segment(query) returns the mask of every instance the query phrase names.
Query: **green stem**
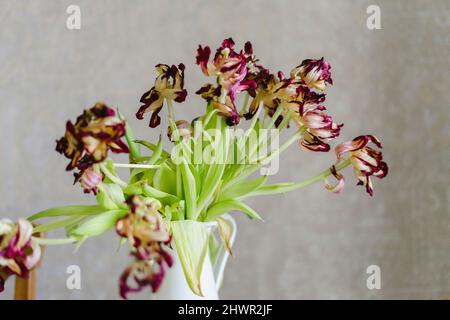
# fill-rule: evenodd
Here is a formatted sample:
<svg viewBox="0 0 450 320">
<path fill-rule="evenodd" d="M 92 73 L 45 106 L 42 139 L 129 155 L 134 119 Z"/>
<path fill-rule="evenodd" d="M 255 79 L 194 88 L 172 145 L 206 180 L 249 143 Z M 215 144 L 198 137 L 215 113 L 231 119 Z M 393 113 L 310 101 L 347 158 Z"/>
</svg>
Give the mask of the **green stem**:
<svg viewBox="0 0 450 320">
<path fill-rule="evenodd" d="M 113 163 L 114 167 L 117 168 L 136 168 L 151 169 L 158 168 L 161 166 L 159 165 L 154 165 L 140 164 L 136 164 L 118 163 Z"/>
<path fill-rule="evenodd" d="M 293 190 L 305 187 L 315 183 L 323 180 L 330 176 L 332 173 L 330 169 L 325 170 L 319 174 L 313 177 L 298 183 L 293 184 L 292 186 L 292 190 Z M 351 164 L 351 158 L 349 158 L 336 165 L 335 167 L 337 172 L 345 168 Z"/>
<path fill-rule="evenodd" d="M 245 196 L 245 197 L 260 196 L 277 194 L 289 192 L 298 189 L 314 184 L 314 183 L 322 181 L 333 174 L 329 168 L 315 176 L 303 181 L 296 183 L 290 183 L 290 182 L 264 186 L 260 190 L 256 190 Z M 351 159 L 349 158 L 335 166 L 337 172 L 338 171 L 342 170 L 351 164 Z"/>
<path fill-rule="evenodd" d="M 170 99 L 166 99 L 166 100 L 168 107 L 168 112 L 169 120 L 175 121 L 173 107 L 172 101 Z"/>
<path fill-rule="evenodd" d="M 102 163 L 101 165 L 100 163 L 100 169 L 105 175 L 108 178 L 113 182 L 117 184 L 122 187 L 126 187 L 128 184 L 122 180 L 118 177 L 111 173 L 106 166 Z"/>
<path fill-rule="evenodd" d="M 77 241 L 75 238 L 55 238 L 49 239 L 51 238 L 46 238 L 32 237 L 33 241 L 41 245 L 58 245 L 74 243 Z"/>
</svg>

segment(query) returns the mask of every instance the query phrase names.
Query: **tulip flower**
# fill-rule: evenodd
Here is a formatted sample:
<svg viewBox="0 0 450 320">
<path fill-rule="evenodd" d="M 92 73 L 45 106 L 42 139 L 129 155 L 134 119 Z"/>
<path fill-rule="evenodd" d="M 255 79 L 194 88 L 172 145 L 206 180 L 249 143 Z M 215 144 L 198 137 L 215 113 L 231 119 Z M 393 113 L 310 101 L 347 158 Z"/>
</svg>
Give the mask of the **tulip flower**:
<svg viewBox="0 0 450 320">
<path fill-rule="evenodd" d="M 331 67 L 329 63 L 322 58 L 317 60 L 311 59 L 307 59 L 302 61 L 302 63 L 291 71 L 291 78 L 299 79 L 305 83 L 310 87 L 315 88 L 321 91 L 325 90 L 327 84 L 333 84 L 330 71 Z"/>
<path fill-rule="evenodd" d="M 134 195 L 127 202 L 130 206 L 131 211 L 128 215 L 116 222 L 116 232 L 122 237 L 127 238 L 132 246 L 132 255 L 136 260 L 128 266 L 121 276 L 119 285 L 120 289 L 120 295 L 126 300 L 128 292 L 137 292 L 142 290 L 145 286 L 150 286 L 153 292 L 156 292 L 163 280 L 166 267 L 171 267 L 173 263 L 172 256 L 163 248 L 172 240 L 164 225 L 161 216 L 158 211 L 161 205 L 157 200 Z M 135 283 L 135 287 L 130 283 L 133 279 Z"/>
<path fill-rule="evenodd" d="M 131 245 L 136 246 L 145 246 L 154 242 L 166 242 L 170 241 L 170 236 L 164 226 L 160 213 L 157 211 L 160 207 L 159 202 L 153 199 L 147 198 L 143 198 L 139 196 L 134 196 L 127 201 L 131 207 L 131 212 L 125 217 L 117 221 L 116 226 L 116 230 L 119 235 L 128 239 Z"/>
<path fill-rule="evenodd" d="M 140 120 L 144 118 L 144 114 L 148 112 L 152 112 L 149 126 L 153 128 L 157 127 L 160 123 L 161 119 L 159 113 L 163 107 L 164 99 L 168 101 L 174 101 L 180 103 L 186 100 L 187 92 L 184 88 L 184 72 L 185 68 L 184 64 L 179 64 L 178 67 L 174 65 L 170 66 L 165 64 L 158 64 L 155 68 L 159 74 L 155 81 L 154 86 L 148 91 L 143 94 L 140 100 L 143 104 L 135 115 Z"/>
<path fill-rule="evenodd" d="M 326 152 L 330 150 L 330 145 L 326 142 L 336 137 L 340 134 L 340 130 L 343 124 L 337 124 L 333 122 L 332 117 L 325 113 L 326 108 L 323 106 L 318 106 L 310 108 L 303 112 L 303 116 L 296 117 L 297 124 L 301 127 L 304 127 L 306 130 L 300 142 L 301 146 L 306 149 L 313 151 Z"/>
<path fill-rule="evenodd" d="M 96 196 L 97 192 L 97 189 L 98 185 L 102 182 L 103 178 L 103 175 L 95 170 L 91 168 L 87 168 L 87 169 L 79 173 L 75 173 L 75 182 L 79 181 L 84 191 L 84 193 L 89 193 L 92 191 Z"/>
<path fill-rule="evenodd" d="M 65 135 L 61 139 L 57 141 L 56 151 L 64 155 L 71 160 L 66 169 L 70 170 L 77 168 L 82 171 L 94 164 L 105 160 L 109 149 L 115 153 L 128 153 L 128 148 L 121 139 L 125 134 L 125 122 L 116 117 L 114 110 L 102 103 L 97 103 L 92 109 L 85 110 L 83 114 L 79 116 L 74 124 L 70 121 L 67 122 Z"/>
<path fill-rule="evenodd" d="M 157 291 L 162 283 L 165 275 L 165 271 L 167 267 L 171 267 L 173 263 L 172 257 L 166 252 L 161 250 L 160 251 L 154 250 L 152 252 L 151 258 L 144 260 L 139 257 L 125 269 L 120 278 L 119 285 L 119 291 L 120 295 L 123 299 L 127 299 L 128 294 L 131 292 L 139 292 L 148 286 L 151 288 L 153 293 Z"/>
<path fill-rule="evenodd" d="M 365 187 L 368 194 L 371 196 L 373 195 L 373 187 L 371 177 L 372 176 L 382 179 L 388 174 L 388 167 L 386 162 L 382 161 L 383 157 L 381 152 L 367 145 L 371 142 L 379 148 L 382 148 L 380 141 L 374 135 L 363 135 L 357 137 L 351 141 L 344 142 L 336 147 L 335 151 L 338 161 L 343 159 L 344 154 L 350 153 L 350 160 L 353 166 L 355 175 L 357 177 L 358 181 L 357 185 L 361 185 Z"/>
<path fill-rule="evenodd" d="M 9 276 L 13 274 L 22 277 L 27 277 L 30 270 L 36 266 L 39 261 L 41 253 L 40 246 L 32 240 L 33 227 L 29 221 L 23 219 L 19 219 L 17 224 L 7 219 L 2 219 L 0 222 L 0 292 L 2 292 L 4 288 L 4 283 Z"/>
<path fill-rule="evenodd" d="M 234 126 L 240 123 L 240 116 L 235 105 L 233 100 L 230 96 L 226 96 L 222 97 L 221 92 L 221 86 L 215 87 L 210 84 L 206 84 L 195 93 L 201 95 L 204 99 L 210 103 L 212 107 L 218 110 L 218 115 L 224 117 L 226 122 L 230 126 Z"/>
<path fill-rule="evenodd" d="M 207 46 L 205 47 L 199 46 L 197 52 L 196 62 L 200 67 L 203 73 L 207 76 L 216 76 L 218 80 L 218 84 L 220 85 L 229 92 L 233 92 L 233 96 L 238 91 L 243 91 L 244 89 L 240 87 L 247 74 L 246 56 L 242 52 L 240 53 L 235 52 L 234 47 L 234 42 L 231 38 L 223 40 L 221 47 L 218 48 L 212 61 L 209 61 L 211 52 L 211 49 Z M 250 85 L 248 82 L 244 87 Z"/>
</svg>

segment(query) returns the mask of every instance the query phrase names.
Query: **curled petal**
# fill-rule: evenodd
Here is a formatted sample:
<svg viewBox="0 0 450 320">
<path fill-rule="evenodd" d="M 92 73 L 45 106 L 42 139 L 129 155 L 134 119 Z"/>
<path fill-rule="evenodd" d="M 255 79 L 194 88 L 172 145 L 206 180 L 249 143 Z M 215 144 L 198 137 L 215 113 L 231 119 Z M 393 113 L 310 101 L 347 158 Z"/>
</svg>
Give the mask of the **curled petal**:
<svg viewBox="0 0 450 320">
<path fill-rule="evenodd" d="M 0 293 L 4 291 L 4 287 L 6 279 L 5 280 L 6 276 L 5 275 L 5 279 L 0 273 Z"/>
<path fill-rule="evenodd" d="M 22 218 L 18 220 L 18 227 L 19 225 L 18 234 L 18 238 L 14 248 L 17 250 L 19 250 L 24 247 L 28 244 L 31 238 L 33 231 L 33 227 L 30 222 Z"/>
<path fill-rule="evenodd" d="M 30 270 L 35 267 L 39 260 L 41 255 L 41 251 L 39 245 L 32 240 L 33 227 L 30 222 L 24 219 L 19 219 L 16 224 L 9 220 L 3 219 L 0 222 L 0 286 L 3 286 L 5 281 L 9 275 L 15 274 L 20 277 L 27 277 Z"/>
<path fill-rule="evenodd" d="M 210 75 L 208 71 L 208 64 L 211 52 L 211 49 L 207 46 L 203 48 L 200 44 L 197 50 L 196 62 L 200 67 L 202 71 L 206 76 Z"/>
<path fill-rule="evenodd" d="M 247 41 L 244 46 L 244 53 L 248 56 L 254 55 L 253 54 L 253 49 L 252 45 L 250 41 Z"/>
<path fill-rule="evenodd" d="M 219 115 L 225 118 L 227 125 L 232 126 L 239 124 L 240 120 L 240 116 L 234 104 L 228 99 L 228 101 L 224 103 L 221 103 L 217 101 L 213 101 L 212 104 L 213 108 L 217 109 L 218 111 L 218 115 Z"/>
<path fill-rule="evenodd" d="M 158 114 L 163 106 L 164 100 L 174 101 L 178 103 L 184 102 L 187 96 L 187 92 L 184 88 L 184 73 L 185 67 L 182 63 L 177 66 L 175 65 L 170 66 L 166 64 L 159 64 L 155 67 L 159 75 L 157 77 L 153 87 L 142 95 L 140 102 L 143 103 L 137 112 L 136 117 L 141 120 L 147 112 L 153 112 L 150 121 L 150 127 L 154 128 L 160 124 L 161 120 Z"/>
<path fill-rule="evenodd" d="M 341 173 L 337 172 L 335 166 L 333 165 L 330 169 L 331 172 L 333 176 L 337 179 L 337 183 L 333 185 L 329 183 L 327 179 L 325 181 L 325 186 L 328 191 L 335 193 L 340 193 L 343 191 L 345 183 L 345 181 L 344 177 Z"/>
<path fill-rule="evenodd" d="M 221 86 L 214 87 L 212 84 L 206 84 L 200 88 L 197 92 L 195 93 L 199 95 L 207 101 L 210 101 L 214 99 L 218 99 L 219 96 L 220 98 L 221 92 Z"/>
<path fill-rule="evenodd" d="M 325 101 L 326 95 L 323 93 L 318 93 L 309 89 L 309 87 L 303 85 L 299 85 L 296 89 L 297 96 L 296 94 L 294 101 L 299 103 L 299 110 L 300 116 L 304 115 L 305 108 L 309 105 L 319 104 Z"/>
<path fill-rule="evenodd" d="M 235 98 L 236 94 L 240 93 L 241 92 L 252 90 L 254 90 L 257 86 L 256 82 L 253 80 L 243 80 L 239 82 L 236 82 L 232 87 L 230 91 L 230 97 L 233 101 Z"/>
<path fill-rule="evenodd" d="M 35 267 L 38 263 L 40 259 L 41 255 L 41 249 L 39 245 L 33 242 L 31 245 L 32 247 L 32 253 L 25 258 L 24 264 L 27 269 L 30 270 Z"/>
<path fill-rule="evenodd" d="M 222 51 L 224 49 L 228 49 L 233 50 L 235 45 L 235 43 L 231 37 L 230 38 L 224 39 L 221 45 L 221 46 L 218 50 L 218 51 Z"/>
<path fill-rule="evenodd" d="M 351 152 L 359 150 L 363 148 L 367 145 L 369 141 L 371 141 L 376 144 L 379 148 L 382 148 L 380 141 L 374 136 L 372 135 L 361 135 L 350 141 L 345 142 L 339 145 L 335 148 L 335 152 L 338 160 L 341 160 L 346 152 Z"/>
<path fill-rule="evenodd" d="M 297 79 L 304 81 L 308 86 L 315 88 L 322 91 L 326 88 L 326 83 L 333 84 L 330 71 L 331 67 L 329 63 L 322 58 L 317 60 L 313 59 L 309 59 L 303 60 L 301 64 L 291 71 L 291 77 Z"/>
<path fill-rule="evenodd" d="M 63 154 L 71 160 L 66 169 L 71 170 L 77 168 L 82 171 L 96 163 L 101 162 L 106 159 L 108 150 L 117 153 L 128 153 L 128 147 L 120 140 L 125 134 L 125 122 L 116 117 L 114 110 L 102 103 L 96 103 L 94 107 L 84 111 L 81 115 L 77 117 L 75 124 L 70 121 L 66 122 L 66 131 L 64 137 L 57 141 L 56 151 Z"/>
<path fill-rule="evenodd" d="M 373 173 L 373 175 L 380 179 L 384 178 L 388 173 L 388 167 L 386 162 L 381 161 L 381 162 L 379 166 L 377 171 Z"/>
<path fill-rule="evenodd" d="M 129 151 L 128 147 L 121 139 L 117 139 L 117 140 L 111 142 L 109 145 L 110 148 L 113 153 L 129 153 Z"/>
<path fill-rule="evenodd" d="M 144 114 L 147 112 L 155 111 L 156 110 L 162 108 L 163 102 L 163 98 L 158 91 L 156 91 L 154 87 L 152 89 L 143 94 L 140 100 L 140 102 L 144 104 L 141 106 L 136 114 L 136 117 L 141 120 L 144 118 Z"/>
<path fill-rule="evenodd" d="M 184 90 L 175 91 L 174 93 L 174 97 L 175 95 L 174 101 L 178 103 L 184 102 L 187 96 L 187 90 L 183 89 Z"/>
<path fill-rule="evenodd" d="M 318 152 L 327 152 L 331 149 L 330 148 L 329 144 L 326 143 L 321 140 L 316 136 L 313 135 L 307 131 L 306 131 L 301 140 L 300 141 L 300 145 L 307 150 Z"/>
<path fill-rule="evenodd" d="M 367 193 L 371 196 L 373 196 L 373 185 L 370 176 L 361 175 L 357 175 L 358 180 L 357 185 L 364 186 L 366 190 Z"/>
<path fill-rule="evenodd" d="M 97 189 L 98 185 L 102 182 L 103 178 L 102 174 L 90 168 L 87 169 L 79 173 L 74 173 L 75 179 L 75 183 L 79 181 L 85 193 L 88 193 L 92 191 L 95 194 L 97 194 Z"/>
<path fill-rule="evenodd" d="M 367 145 L 370 141 L 376 146 L 380 148 L 382 147 L 380 142 L 374 135 L 363 135 L 357 137 L 351 141 L 345 142 L 337 146 L 335 150 L 338 162 L 342 160 L 345 153 L 350 153 L 350 160 L 353 166 L 354 172 L 358 180 L 357 184 L 365 187 L 367 192 L 371 197 L 373 194 L 373 186 L 371 178 L 372 176 L 381 179 L 387 175 L 388 171 L 388 165 L 383 161 L 383 156 L 381 152 Z"/>
</svg>

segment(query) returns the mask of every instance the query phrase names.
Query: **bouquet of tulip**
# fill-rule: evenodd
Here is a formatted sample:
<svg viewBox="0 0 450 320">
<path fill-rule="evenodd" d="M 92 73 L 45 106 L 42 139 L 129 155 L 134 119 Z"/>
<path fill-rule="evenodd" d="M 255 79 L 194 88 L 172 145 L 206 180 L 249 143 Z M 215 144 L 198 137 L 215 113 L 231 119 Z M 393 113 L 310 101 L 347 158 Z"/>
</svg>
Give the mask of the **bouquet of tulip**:
<svg viewBox="0 0 450 320">
<path fill-rule="evenodd" d="M 157 143 L 136 139 L 128 123 L 122 114 L 100 102 L 82 113 L 75 122 L 67 121 L 65 135 L 57 141 L 56 150 L 70 160 L 66 170 L 75 170 L 75 183 L 79 183 L 85 192 L 96 196 L 97 205 L 74 205 L 49 209 L 14 223 L 5 219 L 0 221 L 0 292 L 6 279 L 13 274 L 23 277 L 36 265 L 40 255 L 40 245 L 77 243 L 77 248 L 86 240 L 115 228 L 121 244 L 129 243 L 133 260 L 120 277 L 120 295 L 126 299 L 128 292 L 136 292 L 148 286 L 156 293 L 173 262 L 172 249 L 177 251 L 188 285 L 196 295 L 201 295 L 200 276 L 204 259 L 213 259 L 217 237 L 229 249 L 230 225 L 222 214 L 239 210 L 252 219 L 261 219 L 259 214 L 244 202 L 246 198 L 289 192 L 321 181 L 330 192 L 340 193 L 344 186 L 343 168 L 352 165 L 358 184 L 364 186 L 369 195 L 373 194 L 372 177 L 383 178 L 388 172 L 380 151 L 368 145 L 382 148 L 379 140 L 373 135 L 362 135 L 335 147 L 336 160 L 330 167 L 305 181 L 266 184 L 271 171 L 266 167 L 284 150 L 296 142 L 305 151 L 326 152 L 330 150 L 329 142 L 338 136 L 343 125 L 335 123 L 324 107 L 326 86 L 332 83 L 329 63 L 322 58 L 304 60 L 286 76 L 281 72 L 274 74 L 260 64 L 254 55 L 251 43 L 247 41 L 243 50 L 237 51 L 232 38 L 224 40 L 211 59 L 211 48 L 199 46 L 196 61 L 204 75 L 215 80 L 214 84 L 205 84 L 196 93 L 206 101 L 205 113 L 190 121 L 176 120 L 173 102 L 183 103 L 188 94 L 184 87 L 184 65 L 157 64 L 156 69 L 158 74 L 153 87 L 142 95 L 136 117 L 141 120 L 150 112 L 150 128 L 157 128 L 161 122 L 160 113 L 165 105 L 167 112 L 167 134 L 172 150 L 164 148 L 162 136 Z M 129 153 L 129 163 L 116 163 L 108 157 L 110 153 Z M 62 228 L 65 230 L 66 238 L 43 238 L 38 235 Z M 217 221 L 219 234 L 209 234 L 202 222 Z M 129 168 L 129 177 L 124 181 L 117 172 L 119 168 Z M 293 131 L 283 143 L 279 143 L 280 131 Z M 241 109 L 237 105 L 237 97 L 243 95 Z M 34 223 L 43 218 L 51 219 L 41 224 Z M 334 178 L 337 182 L 331 183 L 328 178 Z"/>
</svg>

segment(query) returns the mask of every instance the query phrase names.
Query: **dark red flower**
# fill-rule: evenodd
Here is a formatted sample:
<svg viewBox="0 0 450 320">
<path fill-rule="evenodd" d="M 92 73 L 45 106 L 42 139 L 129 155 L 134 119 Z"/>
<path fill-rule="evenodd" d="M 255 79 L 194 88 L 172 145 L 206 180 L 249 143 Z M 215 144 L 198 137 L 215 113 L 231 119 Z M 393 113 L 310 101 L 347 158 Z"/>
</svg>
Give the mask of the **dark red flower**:
<svg viewBox="0 0 450 320">
<path fill-rule="evenodd" d="M 40 246 L 32 240 L 33 226 L 27 220 L 19 219 L 17 224 L 7 219 L 2 219 L 0 222 L 0 292 L 4 291 L 4 284 L 6 280 L 10 275 L 15 274 L 20 277 L 28 277 L 29 271 L 36 266 L 39 261 L 41 253 Z"/>
<path fill-rule="evenodd" d="M 373 176 L 382 179 L 388 174 L 388 165 L 383 161 L 383 156 L 381 152 L 370 147 L 367 145 L 371 142 L 379 148 L 382 148 L 380 141 L 374 135 L 363 135 L 357 137 L 351 141 L 344 142 L 336 147 L 335 151 L 338 161 L 342 160 L 345 153 L 350 152 L 350 159 L 354 169 L 355 176 L 357 177 L 358 181 L 357 185 L 361 185 L 365 187 L 368 194 L 371 196 L 373 195 L 373 188 L 371 178 Z"/>
<path fill-rule="evenodd" d="M 168 253 L 160 246 L 155 246 L 154 248 L 148 249 L 147 258 L 143 259 L 138 253 L 132 253 L 136 260 L 128 266 L 121 275 L 119 282 L 119 289 L 120 295 L 123 299 L 127 299 L 129 292 L 134 293 L 139 292 L 147 286 L 151 288 L 153 293 L 157 292 L 163 281 L 166 268 L 173 266 L 173 260 L 170 254 Z"/>
<path fill-rule="evenodd" d="M 231 37 L 223 41 L 221 46 L 216 51 L 214 58 L 210 62 L 211 49 L 207 46 L 205 47 L 199 46 L 197 51 L 196 62 L 201 68 L 202 72 L 207 76 L 216 76 L 218 84 L 230 95 L 230 99 L 234 101 L 236 94 L 256 88 L 256 84 L 254 80 L 247 77 L 249 71 L 249 67 L 253 58 L 253 51 L 249 42 L 247 42 L 244 51 L 236 52 L 234 48 L 235 44 Z"/>
<path fill-rule="evenodd" d="M 234 100 L 229 95 L 222 97 L 221 94 L 222 91 L 220 86 L 215 87 L 210 84 L 206 84 L 195 93 L 201 95 L 204 99 L 210 103 L 212 107 L 218 111 L 217 114 L 225 118 L 227 125 L 232 126 L 239 124 L 240 120 L 240 116 L 234 103 Z"/>
<path fill-rule="evenodd" d="M 303 60 L 301 64 L 291 71 L 291 78 L 299 78 L 310 87 L 312 87 L 322 91 L 326 89 L 326 83 L 333 84 L 330 71 L 331 67 L 329 63 L 322 58 L 317 60 L 309 59 Z"/>
<path fill-rule="evenodd" d="M 159 211 L 160 205 L 156 200 L 135 195 L 126 202 L 130 205 L 130 213 L 116 222 L 116 232 L 122 237 L 127 238 L 132 247 L 132 255 L 135 261 L 128 266 L 120 277 L 119 286 L 121 296 L 126 300 L 128 292 L 138 292 L 148 285 L 152 288 L 152 292 L 156 292 L 162 283 L 165 273 L 166 267 L 171 267 L 173 263 L 171 255 L 167 252 L 165 247 L 170 243 L 171 237 L 164 225 Z"/>
<path fill-rule="evenodd" d="M 114 110 L 102 103 L 97 103 L 96 105 L 79 116 L 74 124 L 70 121 L 67 122 L 65 135 L 61 139 L 57 141 L 56 151 L 64 155 L 71 160 L 66 169 L 70 170 L 77 168 L 83 171 L 94 164 L 104 161 L 107 156 L 108 149 L 115 153 L 128 153 L 128 147 L 121 139 L 125 134 L 125 122 L 116 117 Z"/>
<path fill-rule="evenodd" d="M 154 86 L 148 91 L 143 94 L 140 100 L 143 104 L 139 109 L 135 116 L 139 119 L 143 119 L 146 112 L 153 112 L 150 121 L 150 127 L 155 128 L 160 124 L 161 119 L 159 113 L 163 107 L 164 99 L 171 100 L 180 103 L 186 100 L 187 92 L 184 88 L 184 72 L 185 68 L 184 64 L 179 64 L 178 67 L 174 65 L 170 66 L 165 64 L 158 64 L 155 68 L 159 74 L 155 81 Z"/>
<path fill-rule="evenodd" d="M 316 107 L 312 107 L 303 112 L 303 116 L 295 116 L 298 125 L 305 128 L 306 130 L 300 142 L 302 147 L 306 148 L 307 150 L 325 152 L 329 151 L 331 146 L 326 142 L 336 137 L 340 134 L 340 130 L 343 125 L 334 123 L 332 117 L 325 113 L 326 108 L 323 106 L 318 106 Z"/>
</svg>

